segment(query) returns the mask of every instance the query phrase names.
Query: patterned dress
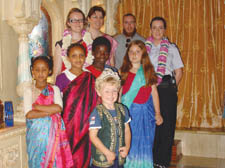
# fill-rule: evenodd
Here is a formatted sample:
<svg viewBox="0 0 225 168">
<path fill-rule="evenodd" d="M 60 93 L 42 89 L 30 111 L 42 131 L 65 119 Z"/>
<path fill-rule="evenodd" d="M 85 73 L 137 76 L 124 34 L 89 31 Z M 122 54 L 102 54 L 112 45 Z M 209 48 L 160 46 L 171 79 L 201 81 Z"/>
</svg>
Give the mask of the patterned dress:
<svg viewBox="0 0 225 168">
<path fill-rule="evenodd" d="M 26 140 L 27 146 L 28 160 L 29 168 L 69 168 L 73 166 L 72 156 L 68 140 L 66 134 L 65 127 L 60 114 L 57 113 L 50 116 L 44 117 L 43 118 L 29 119 L 26 120 L 27 127 Z M 45 105 L 49 105 L 54 103 L 54 90 L 51 85 L 47 85 L 47 87 L 42 91 L 33 104 Z M 32 94 L 39 91 L 38 89 L 33 87 Z"/>
</svg>

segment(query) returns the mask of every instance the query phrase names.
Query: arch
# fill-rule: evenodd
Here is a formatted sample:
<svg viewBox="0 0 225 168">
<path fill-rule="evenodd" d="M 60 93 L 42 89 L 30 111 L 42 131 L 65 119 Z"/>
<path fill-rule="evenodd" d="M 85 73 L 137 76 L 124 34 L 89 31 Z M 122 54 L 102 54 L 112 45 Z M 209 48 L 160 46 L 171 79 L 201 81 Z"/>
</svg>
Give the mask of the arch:
<svg viewBox="0 0 225 168">
<path fill-rule="evenodd" d="M 56 1 L 44 0 L 42 0 L 42 5 L 47 11 L 51 19 L 52 33 L 52 44 L 51 49 L 52 47 L 52 51 L 54 51 L 56 41 L 57 41 L 61 39 L 64 28 L 64 23 L 63 18 L 58 5 L 57 5 Z M 54 53 L 53 54 L 54 56 Z"/>
</svg>

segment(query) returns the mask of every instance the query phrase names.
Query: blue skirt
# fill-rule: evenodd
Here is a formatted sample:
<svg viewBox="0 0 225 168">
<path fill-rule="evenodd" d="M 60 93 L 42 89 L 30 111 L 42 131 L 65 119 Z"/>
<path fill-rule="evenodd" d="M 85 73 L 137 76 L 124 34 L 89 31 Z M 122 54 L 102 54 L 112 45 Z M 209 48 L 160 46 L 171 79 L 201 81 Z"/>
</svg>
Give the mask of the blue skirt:
<svg viewBox="0 0 225 168">
<path fill-rule="evenodd" d="M 129 110 L 131 118 L 132 119 L 130 123 L 131 133 L 132 134 L 131 139 L 131 147 L 125 163 L 124 168 L 153 168 L 153 152 L 152 154 L 155 131 L 155 114 L 152 96 L 151 94 L 148 101 L 144 104 L 138 104 L 134 103 L 131 105 Z"/>
</svg>

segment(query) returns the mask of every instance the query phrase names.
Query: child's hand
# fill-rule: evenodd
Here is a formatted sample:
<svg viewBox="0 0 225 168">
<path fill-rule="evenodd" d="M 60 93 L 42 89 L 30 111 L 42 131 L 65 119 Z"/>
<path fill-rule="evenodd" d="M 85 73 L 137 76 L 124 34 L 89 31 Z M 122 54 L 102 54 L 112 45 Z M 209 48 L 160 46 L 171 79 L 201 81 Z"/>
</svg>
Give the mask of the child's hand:
<svg viewBox="0 0 225 168">
<path fill-rule="evenodd" d="M 155 115 L 156 125 L 161 125 L 163 123 L 163 119 L 161 115 L 162 114 L 157 114 Z"/>
<path fill-rule="evenodd" d="M 109 163 L 113 163 L 116 157 L 116 154 L 114 152 L 108 151 L 106 155 L 107 160 Z"/>
<path fill-rule="evenodd" d="M 129 150 L 125 145 L 124 147 L 120 147 L 119 150 L 121 157 L 125 158 L 128 154 Z"/>
</svg>

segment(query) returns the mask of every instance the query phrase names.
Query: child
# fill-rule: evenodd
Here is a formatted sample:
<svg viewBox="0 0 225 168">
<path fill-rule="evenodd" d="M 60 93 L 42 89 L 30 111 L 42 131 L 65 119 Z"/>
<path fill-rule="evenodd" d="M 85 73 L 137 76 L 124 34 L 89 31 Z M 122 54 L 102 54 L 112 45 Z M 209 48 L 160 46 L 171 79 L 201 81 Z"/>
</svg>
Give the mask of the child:
<svg viewBox="0 0 225 168">
<path fill-rule="evenodd" d="M 61 74 L 56 77 L 56 84 L 59 88 L 62 93 L 66 87 L 78 76 L 83 72 L 82 68 L 85 62 L 86 55 L 86 51 L 85 47 L 81 44 L 77 43 L 74 43 L 69 46 L 67 50 L 67 59 L 70 63 L 72 68 L 64 70 Z"/>
<path fill-rule="evenodd" d="M 51 75 L 52 73 L 53 64 L 52 57 L 44 56 L 38 56 L 40 57 L 33 58 L 31 62 L 31 73 L 35 82 L 35 83 L 30 84 L 24 92 L 24 107 L 26 119 L 27 128 L 26 139 L 27 144 L 28 160 L 29 168 L 46 167 L 71 168 L 73 164 L 71 152 L 68 140 L 66 134 L 64 124 L 61 118 L 60 112 L 62 111 L 62 102 L 59 89 L 55 86 L 53 86 L 47 83 L 47 77 Z"/>
<path fill-rule="evenodd" d="M 160 114 L 159 101 L 158 93 L 156 88 L 157 78 L 155 75 L 154 69 L 149 59 L 147 51 L 143 42 L 139 40 L 137 40 L 130 43 L 129 45 L 120 70 L 122 82 L 122 103 L 128 107 L 132 120 L 130 124 L 132 135 L 131 148 L 124 167 L 131 168 L 143 168 L 147 167 L 149 168 L 153 168 L 153 163 L 152 152 L 155 130 L 155 124 L 160 125 L 163 121 L 163 120 Z"/>
<path fill-rule="evenodd" d="M 71 64 L 71 68 L 64 71 L 64 72 L 57 76 L 56 80 L 56 84 L 60 89 L 63 94 L 63 112 L 62 116 L 65 123 L 67 135 L 69 140 L 72 153 L 73 161 L 76 168 L 88 168 L 91 156 L 91 144 L 89 140 L 89 133 L 88 131 L 89 127 L 89 123 L 88 121 L 90 114 L 96 105 L 97 99 L 97 94 L 94 87 L 95 77 L 90 73 L 82 70 L 83 64 L 84 66 L 85 60 L 86 50 L 82 44 L 75 43 L 70 45 L 67 50 L 67 59 Z"/>
<path fill-rule="evenodd" d="M 94 57 L 94 59 L 93 64 L 85 68 L 89 71 L 97 78 L 101 73 L 104 69 L 105 68 L 109 68 L 113 70 L 113 71 L 117 71 L 117 69 L 106 64 L 106 62 L 109 58 L 110 53 L 111 49 L 111 44 L 109 40 L 105 37 L 104 36 L 100 36 L 95 39 L 92 44 L 92 54 Z"/>
<path fill-rule="evenodd" d="M 118 93 L 120 89 L 120 80 L 118 74 L 110 69 L 106 68 L 102 73 L 96 80 L 95 86 L 98 96 L 101 96 L 102 104 L 97 105 L 90 117 L 89 120 L 90 123 L 89 130 L 90 139 L 92 143 L 92 168 L 107 167 L 117 167 L 122 168 L 125 161 L 125 157 L 126 157 L 129 151 L 130 145 L 130 139 L 131 135 L 129 125 L 130 120 L 129 118 L 127 109 L 121 104 L 115 103 L 118 97 Z"/>
</svg>

